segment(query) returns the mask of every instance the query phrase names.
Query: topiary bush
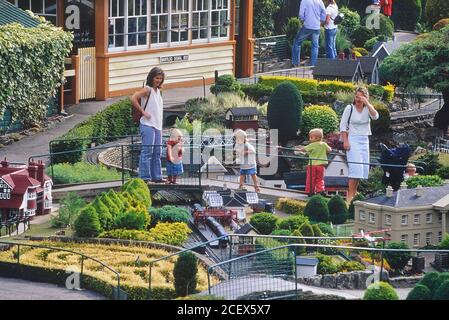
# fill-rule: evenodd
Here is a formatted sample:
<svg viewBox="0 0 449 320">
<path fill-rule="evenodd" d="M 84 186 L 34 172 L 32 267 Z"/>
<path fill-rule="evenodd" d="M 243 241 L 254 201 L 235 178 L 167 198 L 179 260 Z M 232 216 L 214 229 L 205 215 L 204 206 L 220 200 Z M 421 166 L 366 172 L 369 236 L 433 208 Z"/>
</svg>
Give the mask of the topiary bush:
<svg viewBox="0 0 449 320">
<path fill-rule="evenodd" d="M 262 213 L 257 213 L 252 216 L 251 215 L 250 221 L 251 225 L 255 228 L 262 234 L 268 235 L 272 233 L 276 228 L 277 223 L 279 218 L 273 214 L 265 212 L 260 212 Z"/>
<path fill-rule="evenodd" d="M 126 211 L 119 214 L 115 219 L 114 223 L 114 227 L 117 229 L 140 230 L 145 230 L 151 220 L 151 218 L 146 211 L 142 208 L 131 208 Z"/>
<path fill-rule="evenodd" d="M 320 254 L 316 256 L 318 260 L 317 273 L 322 275 L 325 274 L 334 274 L 338 272 L 338 268 L 337 264 L 335 264 L 332 258 L 332 257 Z"/>
<path fill-rule="evenodd" d="M 335 111 L 328 106 L 311 105 L 313 106 L 306 107 L 302 115 L 301 134 L 306 137 L 311 129 L 318 128 L 322 128 L 325 135 L 332 133 L 336 131 L 338 127 L 338 117 Z"/>
<path fill-rule="evenodd" d="M 196 292 L 197 281 L 198 265 L 198 260 L 196 256 L 192 252 L 188 251 L 180 254 L 174 267 L 173 271 L 175 292 L 176 292 L 177 296 L 187 296 Z"/>
<path fill-rule="evenodd" d="M 299 232 L 300 232 L 302 236 L 307 237 L 314 237 L 315 235 L 312 225 L 308 222 L 304 222 L 299 228 Z M 315 242 L 311 239 L 307 239 L 306 242 L 307 243 L 313 243 Z"/>
<path fill-rule="evenodd" d="M 302 225 L 306 222 L 308 222 L 308 218 L 302 215 L 297 215 L 289 217 L 279 220 L 277 224 L 277 229 L 289 230 L 292 232 L 299 229 L 301 225 Z"/>
<path fill-rule="evenodd" d="M 169 223 L 161 223 L 163 222 L 157 224 L 154 228 L 150 229 L 149 233 L 149 237 L 154 241 L 171 245 L 180 246 L 184 244 L 188 238 L 188 237 L 191 232 L 191 230 L 186 223 L 181 222 Z"/>
<path fill-rule="evenodd" d="M 421 285 L 427 287 L 430 291 L 430 296 L 432 297 L 434 289 L 435 289 L 435 284 L 439 276 L 439 273 L 437 272 L 429 272 L 424 275 L 424 276 L 418 283 L 418 285 Z"/>
<path fill-rule="evenodd" d="M 302 215 L 304 211 L 304 209 L 307 203 L 304 201 L 287 198 L 278 198 L 275 205 L 276 209 L 283 211 L 284 213 L 297 215 L 298 214 Z"/>
<path fill-rule="evenodd" d="M 103 231 L 100 222 L 98 215 L 93 206 L 88 205 L 81 210 L 79 215 L 75 222 L 75 232 L 78 237 L 95 237 L 99 235 Z"/>
<path fill-rule="evenodd" d="M 411 258 L 412 257 L 410 252 L 401 252 L 387 251 L 384 253 L 385 259 L 386 259 L 388 263 L 393 269 L 398 271 L 403 269 Z M 386 247 L 386 249 L 409 249 L 408 245 L 406 243 L 398 242 L 390 242 Z"/>
<path fill-rule="evenodd" d="M 340 9 L 339 7 L 339 12 L 344 14 L 344 19 L 340 25 L 339 24 L 339 29 L 340 29 L 350 38 L 352 38 L 352 35 L 359 25 L 360 27 L 361 19 L 359 14 L 357 11 L 353 11 L 345 7 L 341 7 Z"/>
<path fill-rule="evenodd" d="M 421 16 L 422 8 L 421 0 L 403 0 L 399 1 L 394 1 L 393 4 L 392 17 L 391 17 L 398 29 L 401 29 L 410 31 L 414 31 L 418 22 L 419 22 Z"/>
<path fill-rule="evenodd" d="M 301 123 L 301 115 L 303 107 L 303 103 L 301 95 L 298 89 L 290 82 L 284 82 L 275 88 L 270 98 L 268 105 L 267 114 L 268 124 L 271 129 L 277 129 L 279 139 L 282 143 L 287 140 L 295 138 Z"/>
<path fill-rule="evenodd" d="M 187 223 L 189 222 L 190 214 L 188 210 L 184 208 L 178 207 L 171 205 L 167 205 L 160 208 L 155 208 L 153 207 L 149 208 L 149 213 L 152 218 L 151 225 L 155 225 L 160 222 L 182 222 Z"/>
<path fill-rule="evenodd" d="M 387 106 L 383 103 L 374 101 L 373 104 L 376 110 L 379 114 L 379 118 L 378 119 L 371 122 L 372 129 L 373 133 L 377 134 L 382 133 L 389 132 L 391 129 L 391 115 L 389 110 Z"/>
<path fill-rule="evenodd" d="M 377 34 L 371 29 L 369 29 L 365 26 L 358 26 L 354 31 L 351 38 L 353 45 L 357 47 L 363 47 L 367 40 L 374 38 Z"/>
<path fill-rule="evenodd" d="M 292 236 L 292 232 L 290 230 L 282 229 L 276 229 L 278 230 L 274 230 L 271 234 L 271 235 L 278 236 L 284 236 L 289 237 L 287 236 Z"/>
<path fill-rule="evenodd" d="M 314 222 L 328 222 L 329 220 L 329 210 L 327 204 L 326 199 L 320 195 L 316 195 L 312 197 L 311 197 L 308 202 L 305 208 L 304 213 L 305 216 L 309 217 L 310 220 Z"/>
<path fill-rule="evenodd" d="M 444 184 L 444 180 L 440 177 L 437 175 L 423 175 L 419 176 L 414 176 L 410 177 L 405 181 L 407 185 L 408 188 L 415 188 L 419 186 L 420 185 L 423 187 L 432 187 L 441 186 Z"/>
<path fill-rule="evenodd" d="M 449 279 L 447 279 L 438 287 L 433 296 L 433 300 L 449 300 Z"/>
<path fill-rule="evenodd" d="M 109 230 L 113 228 L 114 224 L 114 219 L 111 214 L 108 207 L 103 202 L 100 198 L 100 196 L 96 197 L 94 201 L 89 204 L 89 206 L 92 206 L 95 210 L 98 215 L 98 216 L 102 229 L 107 230 Z"/>
<path fill-rule="evenodd" d="M 379 283 L 374 283 L 369 286 L 365 292 L 363 298 L 363 300 L 399 300 L 399 297 L 396 292 L 394 288 L 389 284 L 385 282 L 377 282 Z"/>
<path fill-rule="evenodd" d="M 233 75 L 222 75 L 218 77 L 218 81 L 215 84 L 211 85 L 210 89 L 211 93 L 216 94 L 222 93 L 225 92 L 240 92 L 241 90 L 241 85 Z"/>
<path fill-rule="evenodd" d="M 333 236 L 335 235 L 333 229 L 329 224 L 321 222 L 314 224 L 314 226 L 317 225 L 321 231 L 321 232 L 327 236 Z"/>
<path fill-rule="evenodd" d="M 273 88 L 259 83 L 255 83 L 257 84 L 243 85 L 242 86 L 242 90 L 245 94 L 248 97 L 254 100 L 255 101 L 259 101 L 264 98 L 266 97 L 270 97 L 273 91 Z"/>
<path fill-rule="evenodd" d="M 333 224 L 342 224 L 346 222 L 348 215 L 348 210 L 347 205 L 344 199 L 339 195 L 335 195 L 329 200 L 328 205 L 330 219 Z"/>
<path fill-rule="evenodd" d="M 431 292 L 429 288 L 423 285 L 417 284 L 409 293 L 406 298 L 406 300 L 432 300 L 432 297 Z"/>
<path fill-rule="evenodd" d="M 371 51 L 376 43 L 379 41 L 377 36 L 374 37 L 370 39 L 369 39 L 364 43 L 363 48 L 368 51 Z"/>
<path fill-rule="evenodd" d="M 437 23 L 441 19 L 449 17 L 449 2 L 446 0 L 428 0 L 425 9 L 425 14 L 426 12 L 427 19 L 429 26 L 432 26 Z"/>
<path fill-rule="evenodd" d="M 152 204 L 150 192 L 148 186 L 142 179 L 138 178 L 128 180 L 122 187 L 122 192 L 127 192 L 134 198 L 141 203 L 144 207 L 149 208 Z"/>
<path fill-rule="evenodd" d="M 355 85 L 351 82 L 346 82 L 335 80 L 325 80 L 323 81 L 319 81 L 318 83 L 317 90 L 320 91 L 327 93 L 349 92 L 353 93 L 355 89 Z"/>
</svg>

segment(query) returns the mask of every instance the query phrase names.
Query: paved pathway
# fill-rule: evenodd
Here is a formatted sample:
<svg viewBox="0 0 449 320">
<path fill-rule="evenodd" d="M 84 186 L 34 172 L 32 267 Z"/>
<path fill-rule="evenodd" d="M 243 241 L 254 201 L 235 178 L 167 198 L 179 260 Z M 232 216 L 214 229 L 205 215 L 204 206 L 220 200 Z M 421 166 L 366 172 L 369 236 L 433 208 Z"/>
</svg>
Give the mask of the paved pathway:
<svg viewBox="0 0 449 320">
<path fill-rule="evenodd" d="M 96 293 L 88 291 L 77 291 L 71 290 L 51 284 L 32 282 L 19 279 L 0 278 L 0 300 L 104 300 L 105 298 Z"/>
<path fill-rule="evenodd" d="M 240 297 L 254 292 L 273 291 L 284 291 L 295 290 L 295 283 L 291 281 L 287 281 L 282 279 L 266 277 L 242 277 L 229 281 L 223 282 L 211 288 L 211 295 L 224 296 L 228 300 L 234 300 Z M 315 294 L 326 295 L 334 295 L 342 297 L 349 300 L 357 300 L 362 298 L 365 290 L 333 289 L 309 286 L 301 284 L 298 284 L 298 289 L 305 291 L 311 291 Z M 407 289 L 400 288 L 395 290 L 401 300 L 405 299 L 411 289 Z M 200 294 L 209 294 L 205 291 Z"/>
</svg>

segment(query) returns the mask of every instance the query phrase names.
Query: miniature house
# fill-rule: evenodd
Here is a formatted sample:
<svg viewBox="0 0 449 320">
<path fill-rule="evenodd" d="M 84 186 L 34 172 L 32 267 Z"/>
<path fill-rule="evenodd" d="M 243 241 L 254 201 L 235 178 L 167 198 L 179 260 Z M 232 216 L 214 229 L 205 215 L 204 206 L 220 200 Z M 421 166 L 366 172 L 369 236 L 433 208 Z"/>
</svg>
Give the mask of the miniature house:
<svg viewBox="0 0 449 320">
<path fill-rule="evenodd" d="M 363 73 L 360 61 L 358 60 L 349 60 L 331 59 L 319 58 L 313 70 L 313 78 L 317 80 L 338 80 L 348 82 L 358 82 L 363 80 Z"/>
<path fill-rule="evenodd" d="M 218 179 L 223 176 L 227 173 L 227 170 L 215 156 L 211 156 L 208 160 L 200 169 L 201 174 L 203 179 Z"/>
<path fill-rule="evenodd" d="M 259 119 L 259 113 L 256 107 L 237 107 L 235 108 L 228 109 L 225 115 L 226 120 L 228 128 L 235 130 L 240 129 L 245 131 L 251 129 L 257 132 L 259 125 L 258 121 Z"/>
<path fill-rule="evenodd" d="M 45 165 L 42 161 L 36 162 L 32 161 L 26 166 L 13 166 L 5 159 L 0 164 L 0 217 L 3 222 L 12 218 L 16 218 L 31 217 L 37 215 L 50 214 L 52 206 L 52 180 L 44 172 Z"/>
<path fill-rule="evenodd" d="M 311 277 L 317 275 L 317 273 L 318 259 L 314 257 L 297 257 L 296 260 L 296 276 L 299 277 Z"/>
<path fill-rule="evenodd" d="M 355 221 L 354 230 L 359 233 L 361 229 L 365 232 L 386 229 L 391 229 L 386 236 L 393 241 L 406 243 L 411 247 L 422 247 L 428 244 L 435 245 L 441 242 L 442 238 L 447 232 L 448 228 L 447 213 L 449 210 L 449 184 L 438 187 L 419 187 L 412 189 L 401 189 L 393 193 L 393 188 L 387 188 L 387 194 L 362 201 L 354 201 L 355 215 Z"/>
<path fill-rule="evenodd" d="M 379 61 L 377 57 L 359 57 L 358 60 L 360 61 L 362 69 L 364 76 L 364 80 L 369 84 L 379 84 Z"/>
<path fill-rule="evenodd" d="M 396 41 L 394 39 L 389 41 L 385 42 L 380 41 L 376 43 L 370 53 L 371 58 L 372 57 L 377 57 L 380 63 L 381 62 L 385 59 L 385 58 L 389 56 L 396 50 L 400 47 L 400 43 Z"/>
</svg>

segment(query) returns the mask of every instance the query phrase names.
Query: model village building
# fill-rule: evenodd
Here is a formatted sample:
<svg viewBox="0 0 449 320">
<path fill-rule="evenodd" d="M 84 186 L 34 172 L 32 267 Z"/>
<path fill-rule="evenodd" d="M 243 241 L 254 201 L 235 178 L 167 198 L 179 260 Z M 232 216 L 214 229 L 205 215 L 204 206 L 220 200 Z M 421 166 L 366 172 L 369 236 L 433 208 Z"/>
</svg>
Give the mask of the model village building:
<svg viewBox="0 0 449 320">
<path fill-rule="evenodd" d="M 74 33 L 73 63 L 78 78 L 76 83 L 79 88 L 80 99 L 91 99 L 104 100 L 108 98 L 130 94 L 142 86 L 150 69 L 155 66 L 162 67 L 166 73 L 165 88 L 203 85 L 203 76 L 206 83 L 214 83 L 215 70 L 220 74 L 233 74 L 240 77 L 251 76 L 253 72 L 253 42 L 252 36 L 253 22 L 253 0 L 0 0 L 0 2 L 9 3 L 23 10 L 29 10 L 54 24 Z"/>
<path fill-rule="evenodd" d="M 37 162 L 31 161 L 27 166 L 23 165 L 19 166 L 13 166 L 5 159 L 0 164 L 0 221 L 6 221 L 12 219 L 17 219 L 50 213 L 52 206 L 52 180 L 44 172 L 45 164 L 41 161 Z"/>
<path fill-rule="evenodd" d="M 402 241 L 409 245 L 409 247 L 423 247 L 428 244 L 433 245 L 439 244 L 444 236 L 449 231 L 447 216 L 449 209 L 449 183 L 439 187 L 432 187 L 409 189 L 402 188 L 395 192 L 390 188 L 387 189 L 387 194 L 362 201 L 354 201 L 355 215 L 355 223 L 354 230 L 357 232 L 390 229 L 385 236 L 396 242 Z"/>
</svg>

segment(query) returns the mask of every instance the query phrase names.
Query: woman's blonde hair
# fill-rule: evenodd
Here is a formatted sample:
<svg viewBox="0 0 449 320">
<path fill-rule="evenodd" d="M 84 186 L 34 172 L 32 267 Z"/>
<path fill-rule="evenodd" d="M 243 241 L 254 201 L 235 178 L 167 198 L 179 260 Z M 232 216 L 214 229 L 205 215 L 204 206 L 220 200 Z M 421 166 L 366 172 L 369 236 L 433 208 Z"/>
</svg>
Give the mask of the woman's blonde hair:
<svg viewBox="0 0 449 320">
<path fill-rule="evenodd" d="M 182 131 L 176 128 L 172 128 L 170 132 L 170 136 L 169 140 L 172 141 L 176 141 L 178 137 L 183 137 L 183 135 Z"/>
<path fill-rule="evenodd" d="M 353 95 L 357 95 L 358 92 L 359 94 L 359 92 L 363 94 L 368 101 L 370 97 L 369 92 L 367 88 L 362 86 L 360 86 L 355 89 L 355 94 Z M 355 104 L 355 97 L 353 103 Z"/>
</svg>

